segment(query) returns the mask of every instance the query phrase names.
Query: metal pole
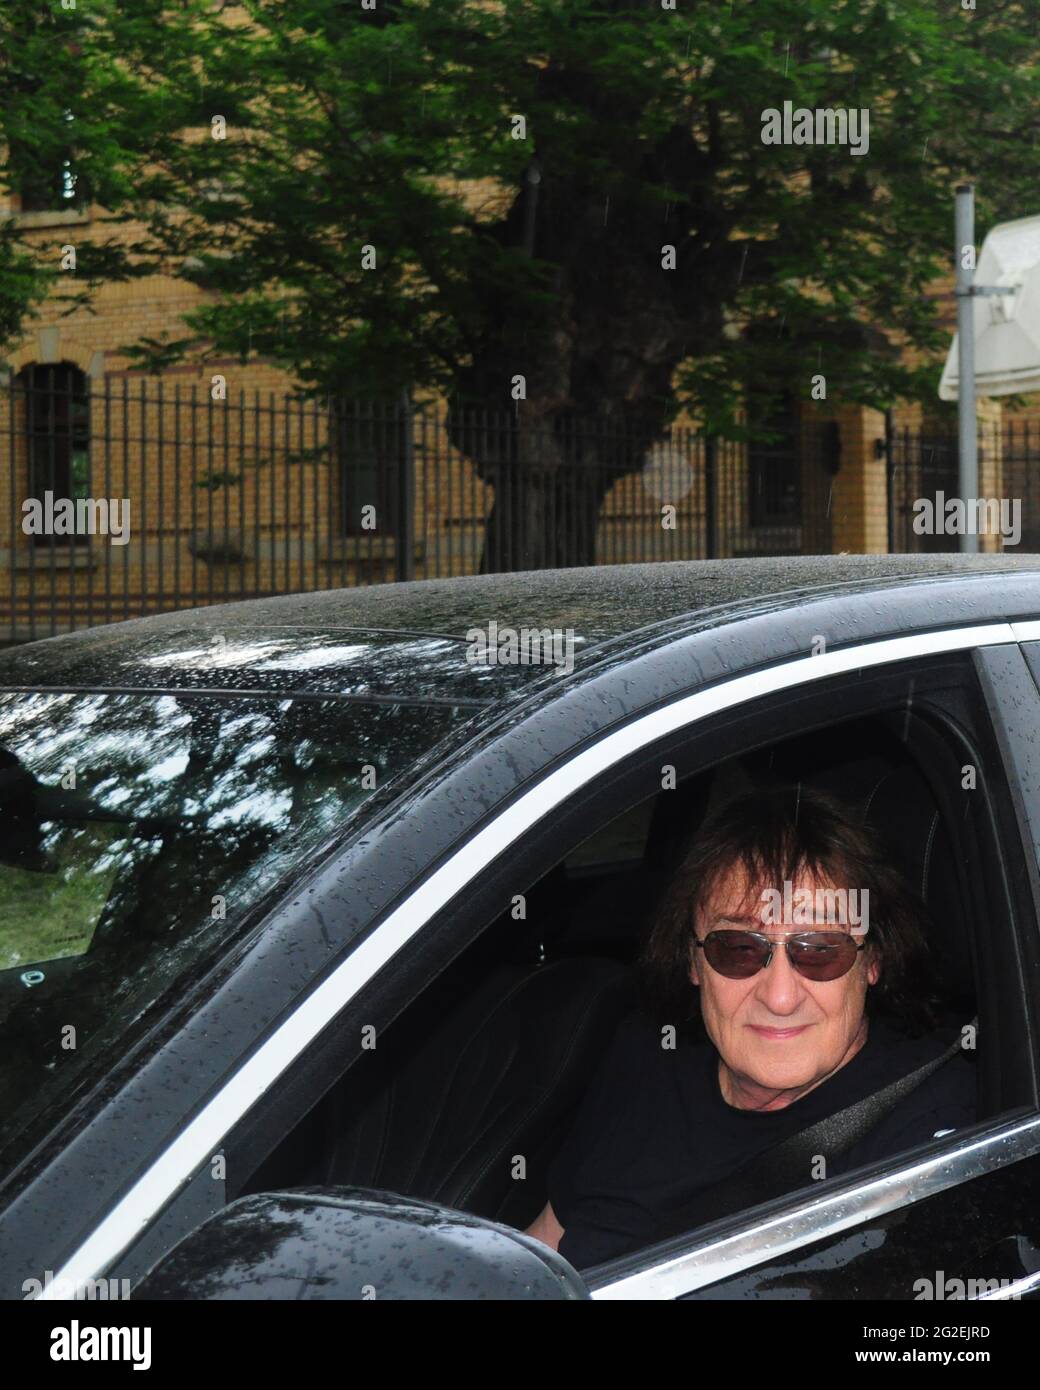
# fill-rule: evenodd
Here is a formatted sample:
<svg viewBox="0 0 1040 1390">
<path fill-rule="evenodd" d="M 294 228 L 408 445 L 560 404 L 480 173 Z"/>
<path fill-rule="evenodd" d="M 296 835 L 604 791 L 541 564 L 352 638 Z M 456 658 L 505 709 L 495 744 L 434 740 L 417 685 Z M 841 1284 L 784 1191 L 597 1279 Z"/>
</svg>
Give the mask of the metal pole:
<svg viewBox="0 0 1040 1390">
<path fill-rule="evenodd" d="M 955 201 L 955 236 L 958 354 L 958 407 L 959 459 L 958 476 L 959 495 L 967 511 L 978 494 L 978 476 L 974 345 L 974 184 L 957 185 Z M 978 553 L 977 534 L 961 534 L 959 548 L 962 553 Z"/>
</svg>

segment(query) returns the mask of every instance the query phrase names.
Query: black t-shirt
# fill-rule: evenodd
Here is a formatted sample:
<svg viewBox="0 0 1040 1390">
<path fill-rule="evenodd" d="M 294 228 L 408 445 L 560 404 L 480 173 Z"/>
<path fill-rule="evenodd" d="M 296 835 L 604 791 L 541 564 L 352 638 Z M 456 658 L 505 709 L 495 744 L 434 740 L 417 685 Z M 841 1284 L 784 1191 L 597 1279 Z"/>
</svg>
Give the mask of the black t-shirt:
<svg viewBox="0 0 1040 1390">
<path fill-rule="evenodd" d="M 845 1066 L 800 1099 L 779 1110 L 765 1112 L 734 1108 L 723 1099 L 718 1080 L 718 1053 L 709 1042 L 679 1041 L 675 1048 L 662 1048 L 662 1033 L 646 1015 L 634 1012 L 622 1022 L 580 1107 L 569 1137 L 550 1167 L 547 1195 L 564 1231 L 559 1250 L 577 1268 L 586 1268 L 648 1244 L 661 1217 L 705 1188 L 722 1181 L 758 1153 L 876 1091 L 939 1055 L 952 1042 L 952 1035 L 910 1039 L 878 1018 L 871 1021 L 866 1043 Z M 932 1140 L 936 1133 L 975 1123 L 975 1067 L 959 1055 L 939 1067 L 848 1152 L 827 1162 L 827 1177 Z"/>
</svg>

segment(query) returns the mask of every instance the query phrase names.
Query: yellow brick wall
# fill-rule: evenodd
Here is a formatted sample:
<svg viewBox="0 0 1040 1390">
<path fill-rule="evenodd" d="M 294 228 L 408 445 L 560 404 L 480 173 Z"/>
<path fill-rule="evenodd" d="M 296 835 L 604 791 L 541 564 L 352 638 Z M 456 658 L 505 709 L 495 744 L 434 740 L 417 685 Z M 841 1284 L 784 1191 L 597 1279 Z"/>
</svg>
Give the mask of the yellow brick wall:
<svg viewBox="0 0 1040 1390">
<path fill-rule="evenodd" d="M 295 387 L 290 374 L 267 362 L 224 360 L 200 370 L 188 366 L 169 368 L 159 380 L 134 369 L 119 348 L 142 337 L 183 336 L 182 314 L 206 301 L 206 291 L 172 277 L 154 276 L 133 283 L 101 285 L 91 306 L 64 316 L 58 304 L 46 304 L 5 356 L 12 377 L 28 364 L 71 363 L 84 373 L 92 390 L 112 393 L 92 420 L 91 492 L 96 496 L 130 496 L 132 539 L 128 547 L 78 546 L 74 565 L 58 548 L 35 546 L 17 525 L 29 481 L 26 448 L 5 394 L 0 399 L 0 430 L 7 438 L 0 501 L 0 599 L 6 588 L 16 609 L 26 615 L 43 588 L 80 615 L 93 616 L 110 592 L 130 613 L 271 590 L 376 582 L 394 577 L 394 539 L 382 533 L 342 542 L 340 491 L 328 462 L 285 463 L 285 451 L 327 442 L 328 426 L 319 405 L 285 406 Z M 644 472 L 620 479 L 603 502 L 598 533 L 598 559 L 684 558 L 702 553 L 706 510 L 703 459 L 692 437 L 695 422 L 686 413 L 677 420 L 672 439 L 649 451 Z M 837 420 L 841 429 L 842 467 L 833 477 L 807 456 L 801 481 L 808 514 L 797 542 L 803 549 L 872 554 L 887 549 L 885 466 L 874 446 L 884 434 L 884 416 L 858 407 L 830 403 L 822 409 L 806 405 L 806 418 Z M 415 433 L 416 575 L 473 571 L 493 493 L 467 460 L 449 447 L 443 426 L 444 402 L 426 399 L 435 416 L 422 416 Z M 717 502 L 719 555 L 751 552 L 762 543 L 749 529 L 745 448 L 720 445 Z M 104 211 L 95 207 L 86 214 L 23 214 L 23 237 L 41 249 L 102 230 Z M 192 531 L 243 542 L 241 561 L 198 558 L 189 546 Z M 210 465 L 221 470 L 226 457 L 244 479 L 237 486 L 199 489 L 199 476 Z M 491 215 L 505 194 L 488 179 L 465 188 L 468 199 Z M 984 458 L 984 484 L 999 496 L 1000 455 L 998 430 Z M 110 225 L 103 231 L 127 244 L 145 234 L 138 224 Z M 209 403 L 216 373 L 226 381 L 226 401 Z M 662 505 L 675 504 L 675 528 L 662 526 Z M 18 213 L 18 198 L 0 195 L 0 212 Z M 1000 421 L 1000 406 L 980 408 L 980 418 Z M 900 415 L 898 423 L 922 423 L 919 412 Z"/>
</svg>

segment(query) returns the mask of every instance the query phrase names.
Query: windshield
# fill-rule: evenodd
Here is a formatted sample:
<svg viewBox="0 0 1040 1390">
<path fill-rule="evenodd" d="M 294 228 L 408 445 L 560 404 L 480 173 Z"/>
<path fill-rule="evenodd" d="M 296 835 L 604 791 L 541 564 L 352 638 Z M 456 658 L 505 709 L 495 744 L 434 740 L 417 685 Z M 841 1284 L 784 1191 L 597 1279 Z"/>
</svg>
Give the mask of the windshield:
<svg viewBox="0 0 1040 1390">
<path fill-rule="evenodd" d="M 197 694 L 150 695 L 56 693 L 0 694 L 0 1153 L 37 1117 L 68 1098 L 82 1080 L 96 1079 L 141 1031 L 154 1004 L 231 941 L 253 907 L 329 838 L 360 803 L 472 713 L 464 709 L 307 698 Z M 12 1151 L 0 1171 L 18 1158 Z"/>
</svg>

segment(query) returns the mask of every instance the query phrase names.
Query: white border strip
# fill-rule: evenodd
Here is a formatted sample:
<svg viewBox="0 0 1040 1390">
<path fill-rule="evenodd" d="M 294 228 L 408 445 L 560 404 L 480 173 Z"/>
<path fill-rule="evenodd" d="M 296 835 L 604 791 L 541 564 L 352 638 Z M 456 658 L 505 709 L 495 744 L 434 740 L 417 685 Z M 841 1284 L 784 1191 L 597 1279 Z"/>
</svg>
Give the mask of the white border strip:
<svg viewBox="0 0 1040 1390">
<path fill-rule="evenodd" d="M 1040 640 L 1040 621 L 1036 620 L 1029 620 L 1010 624 L 1016 640 L 1022 642 Z"/>
<path fill-rule="evenodd" d="M 912 658 L 1015 641 L 1015 635 L 1009 623 L 1003 622 L 886 639 L 793 660 L 732 679 L 674 701 L 609 734 L 540 781 L 479 832 L 424 882 L 326 978 L 243 1064 L 108 1213 L 38 1297 L 45 1302 L 72 1297 L 88 1280 L 99 1276 L 135 1239 L 189 1178 L 219 1149 L 226 1134 L 372 977 L 480 871 L 555 807 L 600 773 L 653 742 L 703 718 L 761 696 L 846 672 Z"/>
</svg>

